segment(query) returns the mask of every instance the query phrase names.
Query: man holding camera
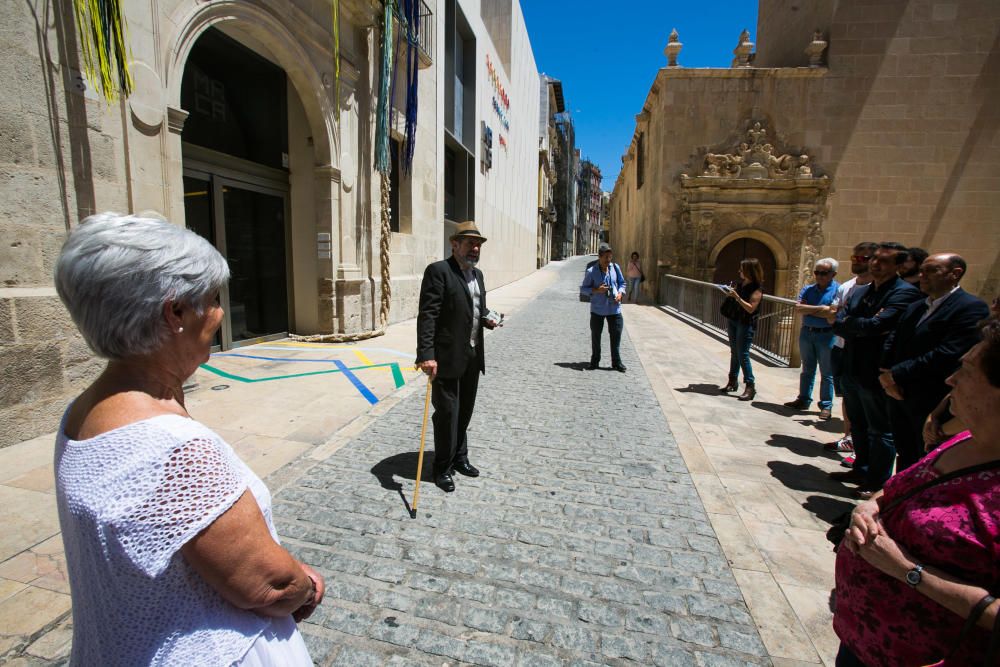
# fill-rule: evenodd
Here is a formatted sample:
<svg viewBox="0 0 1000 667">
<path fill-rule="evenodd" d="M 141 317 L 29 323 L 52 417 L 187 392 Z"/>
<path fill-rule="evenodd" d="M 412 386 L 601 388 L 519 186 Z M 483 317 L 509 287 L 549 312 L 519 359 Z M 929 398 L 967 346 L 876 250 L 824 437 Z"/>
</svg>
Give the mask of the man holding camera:
<svg viewBox="0 0 1000 667">
<path fill-rule="evenodd" d="M 500 322 L 487 316 L 483 273 L 476 268 L 480 255 L 481 245 L 487 240 L 478 231 L 473 221 L 459 223 L 451 239 L 452 257 L 427 265 L 422 281 L 417 322 L 417 352 L 415 365 L 431 377 L 435 452 L 433 471 L 434 483 L 447 493 L 455 490 L 453 471 L 472 477 L 480 474 L 468 459 L 467 429 L 474 409 L 480 372 L 485 374 L 483 327 L 493 329 Z"/>
<path fill-rule="evenodd" d="M 587 269 L 580 290 L 581 295 L 590 295 L 591 316 L 590 321 L 592 351 L 589 369 L 594 370 L 598 368 L 601 355 L 601 341 L 605 319 L 608 324 L 611 346 L 612 367 L 623 374 L 627 370 L 621 359 L 619 350 L 623 325 L 623 318 L 621 312 L 621 302 L 626 290 L 626 283 L 619 266 L 612 261 L 613 254 L 609 244 L 601 243 L 599 247 L 599 260 Z"/>
</svg>

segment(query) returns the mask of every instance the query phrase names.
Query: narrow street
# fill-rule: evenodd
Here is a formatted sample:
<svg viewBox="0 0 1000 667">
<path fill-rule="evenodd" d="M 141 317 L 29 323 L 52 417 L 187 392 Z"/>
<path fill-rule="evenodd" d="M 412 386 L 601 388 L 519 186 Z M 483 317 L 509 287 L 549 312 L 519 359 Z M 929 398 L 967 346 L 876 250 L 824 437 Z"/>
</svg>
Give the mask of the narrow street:
<svg viewBox="0 0 1000 667">
<path fill-rule="evenodd" d="M 424 394 L 414 391 L 337 452 L 276 494 L 275 513 L 282 536 L 301 559 L 320 567 L 329 580 L 326 602 L 305 627 L 316 663 L 338 665 L 467 663 L 497 665 L 625 664 L 686 665 L 768 664 L 765 650 L 676 443 L 627 334 L 621 343 L 626 375 L 611 371 L 606 338 L 601 371 L 583 371 L 589 357 L 588 307 L 575 294 L 586 261 L 580 257 L 561 266 L 558 279 L 487 338 L 487 375 L 483 378 L 470 433 L 470 456 L 483 475 L 475 479 L 458 477 L 456 493 L 447 495 L 430 483 L 428 451 L 417 519 L 410 519 L 405 504 L 412 496 Z"/>
</svg>

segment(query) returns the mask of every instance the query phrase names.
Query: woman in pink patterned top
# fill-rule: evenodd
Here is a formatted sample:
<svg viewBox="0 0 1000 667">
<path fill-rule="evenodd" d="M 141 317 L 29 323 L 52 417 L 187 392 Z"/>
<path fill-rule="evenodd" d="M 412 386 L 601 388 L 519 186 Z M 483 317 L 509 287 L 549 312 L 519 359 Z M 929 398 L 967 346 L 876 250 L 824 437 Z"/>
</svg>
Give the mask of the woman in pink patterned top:
<svg viewBox="0 0 1000 667">
<path fill-rule="evenodd" d="M 989 605 L 965 640 L 958 646 L 962 627 L 975 606 L 988 594 L 1000 597 L 1000 467 L 964 475 L 916 493 L 882 516 L 879 509 L 915 487 L 953 471 L 1000 460 L 1000 319 L 991 319 L 983 328 L 983 340 L 964 355 L 961 368 L 950 377 L 952 410 L 970 429 L 941 445 L 915 465 L 890 479 L 880 494 L 857 506 L 837 556 L 834 628 L 842 642 L 837 667 L 921 666 L 946 658 L 957 647 L 957 652 L 945 662 L 949 665 L 984 665 L 990 632 L 997 617 L 1000 600 Z"/>
</svg>

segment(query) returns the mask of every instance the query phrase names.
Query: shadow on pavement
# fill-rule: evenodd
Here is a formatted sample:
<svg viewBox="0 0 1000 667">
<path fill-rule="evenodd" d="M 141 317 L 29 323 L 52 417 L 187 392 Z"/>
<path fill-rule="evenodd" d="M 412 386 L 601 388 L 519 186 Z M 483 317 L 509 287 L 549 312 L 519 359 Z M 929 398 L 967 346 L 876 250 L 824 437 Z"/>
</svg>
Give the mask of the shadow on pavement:
<svg viewBox="0 0 1000 667">
<path fill-rule="evenodd" d="M 817 418 L 812 418 L 803 420 L 796 420 L 801 424 L 805 426 L 809 426 L 826 433 L 837 434 L 842 434 L 844 429 L 844 425 L 842 420 L 838 418 L 834 418 L 829 420 L 821 420 Z"/>
<path fill-rule="evenodd" d="M 831 524 L 846 512 L 853 510 L 855 503 L 844 500 L 840 500 L 820 495 L 813 495 L 808 497 L 802 505 L 802 507 L 823 521 Z"/>
<path fill-rule="evenodd" d="M 588 370 L 589 366 L 589 362 L 555 362 L 554 365 L 563 368 L 580 371 Z"/>
<path fill-rule="evenodd" d="M 792 408 L 788 408 L 779 404 L 760 401 L 752 401 L 751 406 L 781 416 L 794 416 L 800 414 L 805 414 L 801 411 Z"/>
<path fill-rule="evenodd" d="M 416 472 L 418 461 L 418 451 L 412 451 L 393 455 L 380 461 L 371 468 L 371 473 L 377 477 L 383 489 L 394 490 L 401 490 L 402 485 L 393 478 L 397 476 L 412 481 L 416 479 Z M 433 483 L 433 477 L 432 473 L 434 461 L 434 452 L 428 447 L 425 451 L 421 478 L 422 482 L 428 482 Z"/>
<path fill-rule="evenodd" d="M 393 455 L 380 461 L 371 468 L 371 472 L 378 480 L 382 488 L 398 492 L 408 516 L 414 516 L 409 500 L 404 493 L 403 486 L 395 477 L 415 481 L 419 452 L 413 451 Z M 422 483 L 433 483 L 433 476 L 434 452 L 425 449 L 421 478 Z"/>
<path fill-rule="evenodd" d="M 674 388 L 675 391 L 682 393 L 695 393 L 710 396 L 722 396 L 725 394 L 719 390 L 719 385 L 708 383 L 692 383 L 685 387 Z"/>
<path fill-rule="evenodd" d="M 825 471 L 811 464 L 796 464 L 780 461 L 769 461 L 768 465 L 772 475 L 790 489 L 800 491 L 825 493 L 843 498 L 854 499 L 854 490 L 828 478 Z"/>
<path fill-rule="evenodd" d="M 813 458 L 816 457 L 821 457 L 840 462 L 841 457 L 833 452 L 826 451 L 822 444 L 812 439 L 778 433 L 773 433 L 766 442 L 769 446 L 783 447 L 800 456 Z"/>
</svg>

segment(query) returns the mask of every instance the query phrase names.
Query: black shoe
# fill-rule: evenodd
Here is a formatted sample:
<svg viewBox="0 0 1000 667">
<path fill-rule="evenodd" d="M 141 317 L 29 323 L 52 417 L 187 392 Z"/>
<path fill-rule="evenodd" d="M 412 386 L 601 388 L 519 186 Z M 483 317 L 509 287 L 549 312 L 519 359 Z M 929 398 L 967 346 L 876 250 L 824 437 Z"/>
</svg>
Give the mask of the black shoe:
<svg viewBox="0 0 1000 667">
<path fill-rule="evenodd" d="M 453 467 L 454 471 L 469 477 L 478 477 L 481 472 L 467 461 L 463 462 L 456 462 Z"/>
<path fill-rule="evenodd" d="M 617 372 L 625 373 L 627 369 L 625 365 L 621 363 L 620 363 L 613 366 L 614 370 L 619 371 Z"/>
<path fill-rule="evenodd" d="M 754 399 L 756 395 L 755 385 L 751 383 L 747 383 L 744 390 L 743 394 L 738 397 L 738 400 L 743 401 L 750 401 Z"/>
<path fill-rule="evenodd" d="M 833 480 L 845 482 L 853 482 L 860 483 L 866 479 L 866 476 L 862 471 L 852 469 L 847 471 L 837 471 L 828 473 L 828 477 Z"/>
<path fill-rule="evenodd" d="M 444 491 L 449 493 L 455 491 L 455 486 L 453 478 L 449 472 L 435 477 L 435 485 Z"/>
<path fill-rule="evenodd" d="M 809 408 L 810 403 L 799 398 L 796 398 L 795 400 L 784 403 L 784 407 L 786 407 L 798 410 L 805 410 Z"/>
<path fill-rule="evenodd" d="M 735 391 L 738 389 L 738 380 L 730 378 L 726 386 L 720 387 L 719 388 L 720 393 L 727 393 Z"/>
</svg>

